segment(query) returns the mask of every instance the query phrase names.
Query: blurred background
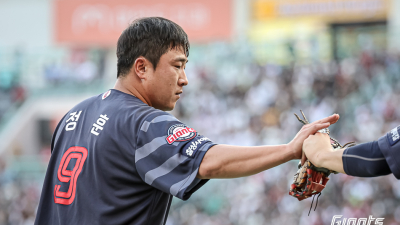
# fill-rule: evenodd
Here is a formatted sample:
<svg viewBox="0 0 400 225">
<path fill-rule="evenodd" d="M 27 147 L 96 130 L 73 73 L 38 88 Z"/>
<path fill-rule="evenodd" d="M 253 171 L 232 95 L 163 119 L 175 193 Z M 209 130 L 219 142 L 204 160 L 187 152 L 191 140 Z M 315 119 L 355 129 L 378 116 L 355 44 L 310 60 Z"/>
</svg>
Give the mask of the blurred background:
<svg viewBox="0 0 400 225">
<path fill-rule="evenodd" d="M 376 140 L 400 123 L 400 0 L 146 0 L 0 0 L 0 224 L 13 225 L 29 225 L 34 221 L 45 172 L 50 156 L 51 137 L 57 123 L 70 108 L 87 97 L 105 92 L 114 85 L 116 78 L 116 42 L 122 30 L 135 18 L 147 16 L 160 16 L 168 18 L 181 25 L 188 34 L 192 45 L 186 72 L 190 83 L 177 106 L 171 113 L 187 124 L 217 143 L 247 146 L 284 144 L 289 142 L 302 126 L 293 115 L 302 109 L 312 122 L 337 112 L 341 120 L 330 128 L 334 137 L 343 143 L 350 141 L 365 142 Z M 341 175 L 333 175 L 319 200 L 317 209 L 307 216 L 311 203 L 311 198 L 300 202 L 287 194 L 298 162 L 293 161 L 250 177 L 226 180 L 211 180 L 186 202 L 174 198 L 167 225 L 198 225 L 330 224 L 334 215 L 343 215 L 347 218 L 382 217 L 385 225 L 400 224 L 400 182 L 392 175 L 371 179 L 364 179 Z"/>
</svg>

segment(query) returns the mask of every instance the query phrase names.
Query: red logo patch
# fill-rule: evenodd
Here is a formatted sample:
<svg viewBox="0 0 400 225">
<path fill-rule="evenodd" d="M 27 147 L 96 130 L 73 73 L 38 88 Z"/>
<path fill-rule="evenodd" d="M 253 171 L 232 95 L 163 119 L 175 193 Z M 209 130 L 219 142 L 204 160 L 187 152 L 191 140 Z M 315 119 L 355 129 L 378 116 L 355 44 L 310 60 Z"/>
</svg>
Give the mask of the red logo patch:
<svg viewBox="0 0 400 225">
<path fill-rule="evenodd" d="M 183 124 L 178 124 L 171 126 L 168 130 L 168 135 L 166 139 L 166 142 L 167 140 L 168 144 L 172 144 L 173 142 L 178 141 L 180 142 L 190 140 L 197 136 L 197 133 L 195 129 L 188 127 Z"/>
<path fill-rule="evenodd" d="M 103 100 L 108 97 L 111 93 L 111 90 L 109 90 L 102 95 L 102 100 Z"/>
</svg>

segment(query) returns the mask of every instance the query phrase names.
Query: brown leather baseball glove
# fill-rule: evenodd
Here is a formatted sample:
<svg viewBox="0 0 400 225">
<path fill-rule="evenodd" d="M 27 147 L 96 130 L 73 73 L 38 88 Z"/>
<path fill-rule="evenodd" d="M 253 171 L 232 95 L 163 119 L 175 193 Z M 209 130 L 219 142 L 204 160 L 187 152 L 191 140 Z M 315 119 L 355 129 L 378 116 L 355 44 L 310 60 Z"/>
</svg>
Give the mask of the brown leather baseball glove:
<svg viewBox="0 0 400 225">
<path fill-rule="evenodd" d="M 337 172 L 324 168 L 316 167 L 307 159 L 303 166 L 299 161 L 298 170 L 294 176 L 294 180 L 290 187 L 289 194 L 290 195 L 297 198 L 300 201 L 307 198 L 317 194 L 321 194 L 322 190 L 326 187 L 326 184 L 329 180 L 328 176 L 332 173 L 338 174 Z M 341 148 L 354 146 L 356 144 L 353 142 L 349 142 L 342 146 L 336 139 L 330 137 L 331 143 L 334 150 L 337 150 Z M 309 123 L 303 112 L 304 111 L 300 111 L 304 119 L 301 119 L 296 113 L 295 116 L 300 122 L 304 124 L 308 124 Z M 328 127 L 319 131 L 318 132 L 330 134 Z"/>
</svg>

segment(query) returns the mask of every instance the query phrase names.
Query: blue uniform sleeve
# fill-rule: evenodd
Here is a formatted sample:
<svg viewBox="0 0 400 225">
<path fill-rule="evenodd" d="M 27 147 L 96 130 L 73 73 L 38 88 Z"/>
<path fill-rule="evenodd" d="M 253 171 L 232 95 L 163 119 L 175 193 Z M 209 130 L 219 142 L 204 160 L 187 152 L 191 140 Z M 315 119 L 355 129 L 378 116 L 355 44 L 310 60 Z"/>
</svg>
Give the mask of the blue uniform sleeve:
<svg viewBox="0 0 400 225">
<path fill-rule="evenodd" d="M 389 165 L 390 169 L 394 175 L 397 179 L 400 179 L 400 141 L 399 143 L 400 137 L 400 125 L 389 132 L 378 140 L 379 147 L 381 150 L 385 158 L 388 165 Z"/>
<path fill-rule="evenodd" d="M 190 197 L 192 193 L 198 189 L 208 181 L 196 178 L 200 164 L 206 152 L 215 144 L 206 137 L 198 134 L 196 130 L 184 124 L 171 115 L 164 112 L 160 111 L 151 114 L 144 119 L 139 129 L 137 139 L 137 148 L 135 152 L 135 161 L 136 169 L 144 182 L 164 192 L 169 193 L 181 199 L 186 200 Z"/>
<path fill-rule="evenodd" d="M 392 173 L 389 167 L 383 154 L 380 149 L 377 141 L 373 141 L 375 142 L 370 142 L 361 144 L 345 149 L 342 156 L 343 166 L 345 173 L 352 176 L 363 177 L 373 177 L 385 175 Z"/>
</svg>

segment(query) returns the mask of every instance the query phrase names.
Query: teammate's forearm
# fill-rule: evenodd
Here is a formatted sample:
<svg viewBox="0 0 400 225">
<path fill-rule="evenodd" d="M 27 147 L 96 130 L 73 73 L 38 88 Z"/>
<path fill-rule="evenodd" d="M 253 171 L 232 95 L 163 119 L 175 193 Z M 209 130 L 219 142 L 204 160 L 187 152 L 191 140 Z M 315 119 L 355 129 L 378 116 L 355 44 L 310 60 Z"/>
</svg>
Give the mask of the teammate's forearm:
<svg viewBox="0 0 400 225">
<path fill-rule="evenodd" d="M 224 145 L 216 145 L 209 149 L 204 157 L 199 169 L 198 178 L 204 179 L 219 178 L 233 178 L 247 176 L 255 174 L 284 163 L 295 158 L 292 151 L 288 149 L 288 145 L 266 146 L 247 147 Z"/>
<path fill-rule="evenodd" d="M 311 160 L 311 162 L 315 161 L 315 165 L 339 172 L 354 176 L 361 177 L 372 177 L 390 174 L 391 172 L 389 167 L 384 156 L 379 148 L 378 144 L 375 140 L 374 142 L 365 143 L 361 144 L 345 149 L 334 151 L 323 151 L 319 154 L 317 154 L 315 158 Z"/>
<path fill-rule="evenodd" d="M 345 173 L 343 166 L 342 156 L 343 154 L 343 150 L 338 150 L 336 151 L 330 151 L 322 152 L 316 156 L 315 163 L 316 161 L 315 165 L 317 165 L 320 167 L 328 168 L 328 169 L 342 173 Z M 313 162 L 312 159 L 311 162 Z"/>
<path fill-rule="evenodd" d="M 303 146 L 303 150 L 309 160 L 317 167 L 321 167 L 325 168 L 339 172 L 344 173 L 342 159 L 343 150 L 334 151 L 331 145 L 331 141 L 328 135 L 320 133 L 316 133 L 315 135 L 311 135 L 304 141 Z"/>
<path fill-rule="evenodd" d="M 344 171 L 349 175 L 360 177 L 373 177 L 385 175 L 392 173 L 384 155 L 381 151 L 377 141 L 372 141 L 374 142 L 370 142 L 357 145 L 344 150 L 342 158 Z"/>
</svg>

